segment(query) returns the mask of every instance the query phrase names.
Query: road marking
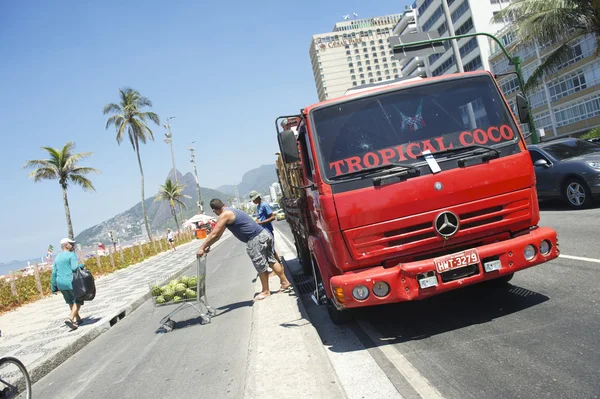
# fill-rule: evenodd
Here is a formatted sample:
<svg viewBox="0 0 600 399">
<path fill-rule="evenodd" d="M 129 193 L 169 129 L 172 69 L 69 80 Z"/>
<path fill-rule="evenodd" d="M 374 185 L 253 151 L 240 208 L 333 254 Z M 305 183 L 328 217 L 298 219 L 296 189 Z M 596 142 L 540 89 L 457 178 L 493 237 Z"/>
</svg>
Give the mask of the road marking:
<svg viewBox="0 0 600 399">
<path fill-rule="evenodd" d="M 562 258 L 574 260 L 585 261 L 585 262 L 600 263 L 600 259 L 598 259 L 583 257 L 575 256 L 560 254 L 559 257 Z"/>
<path fill-rule="evenodd" d="M 212 271 L 212 273 L 215 273 L 222 264 L 223 263 L 219 263 Z"/>
<path fill-rule="evenodd" d="M 369 337 L 407 381 L 417 392 L 423 398 L 431 399 L 444 398 L 429 382 L 400 352 L 393 344 L 384 343 L 385 340 L 370 323 L 363 320 L 358 320 L 357 323 L 360 327 Z"/>
</svg>

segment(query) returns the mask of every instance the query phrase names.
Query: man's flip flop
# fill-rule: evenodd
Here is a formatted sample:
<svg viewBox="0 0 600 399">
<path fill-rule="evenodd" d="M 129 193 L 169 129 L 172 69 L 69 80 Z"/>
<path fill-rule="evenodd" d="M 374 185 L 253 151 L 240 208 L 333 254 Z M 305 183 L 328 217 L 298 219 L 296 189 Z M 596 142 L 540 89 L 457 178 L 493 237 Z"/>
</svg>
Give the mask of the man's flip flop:
<svg viewBox="0 0 600 399">
<path fill-rule="evenodd" d="M 277 291 L 278 293 L 289 292 L 293 289 L 292 285 L 291 284 L 285 288 L 281 288 Z"/>
</svg>

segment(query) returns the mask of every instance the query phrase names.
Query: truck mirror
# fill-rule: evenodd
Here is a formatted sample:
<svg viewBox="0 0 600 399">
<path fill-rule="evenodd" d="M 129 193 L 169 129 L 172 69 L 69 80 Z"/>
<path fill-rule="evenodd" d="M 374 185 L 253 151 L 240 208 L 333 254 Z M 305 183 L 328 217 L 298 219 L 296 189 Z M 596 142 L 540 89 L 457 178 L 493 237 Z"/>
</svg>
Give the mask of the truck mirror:
<svg viewBox="0 0 600 399">
<path fill-rule="evenodd" d="M 520 122 L 524 124 L 529 122 L 529 118 L 530 110 L 528 103 L 525 97 L 521 94 L 517 94 L 516 98 L 517 102 L 517 109 Z"/>
<path fill-rule="evenodd" d="M 299 156 L 296 137 L 292 130 L 285 130 L 279 134 L 279 144 L 282 156 L 284 162 L 288 164 L 293 163 L 299 161 Z"/>
</svg>

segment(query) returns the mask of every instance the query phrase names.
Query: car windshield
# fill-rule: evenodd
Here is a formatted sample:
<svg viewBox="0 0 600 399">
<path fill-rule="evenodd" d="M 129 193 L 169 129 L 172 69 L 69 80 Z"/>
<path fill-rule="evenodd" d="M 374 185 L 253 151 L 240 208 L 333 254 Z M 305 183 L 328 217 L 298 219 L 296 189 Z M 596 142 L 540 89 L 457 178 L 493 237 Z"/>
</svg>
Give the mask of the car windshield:
<svg viewBox="0 0 600 399">
<path fill-rule="evenodd" d="M 330 178 L 389 163 L 402 163 L 409 165 L 419 158 L 423 151 L 429 150 L 433 153 L 451 148 L 466 147 L 474 145 L 498 146 L 508 142 L 516 142 L 519 136 L 511 115 L 489 75 L 452 80 L 392 91 L 313 110 L 313 130 L 316 135 L 325 175 Z"/>
<path fill-rule="evenodd" d="M 543 150 L 550 154 L 550 155 L 556 159 L 561 160 L 577 157 L 589 154 L 600 154 L 600 145 L 595 144 L 584 140 L 570 140 L 552 144 L 543 147 Z"/>
</svg>

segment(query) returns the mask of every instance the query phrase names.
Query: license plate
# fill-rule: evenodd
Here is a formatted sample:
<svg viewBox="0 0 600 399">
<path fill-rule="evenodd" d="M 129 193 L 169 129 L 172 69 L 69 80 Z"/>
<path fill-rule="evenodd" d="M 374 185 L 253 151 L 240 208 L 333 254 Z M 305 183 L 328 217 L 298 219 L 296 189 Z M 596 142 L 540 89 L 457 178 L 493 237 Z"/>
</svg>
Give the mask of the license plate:
<svg viewBox="0 0 600 399">
<path fill-rule="evenodd" d="M 443 273 L 455 269 L 479 263 L 480 259 L 478 253 L 476 249 L 470 249 L 462 252 L 448 255 L 442 257 L 434 258 L 434 263 L 436 267 L 438 273 Z"/>
</svg>

